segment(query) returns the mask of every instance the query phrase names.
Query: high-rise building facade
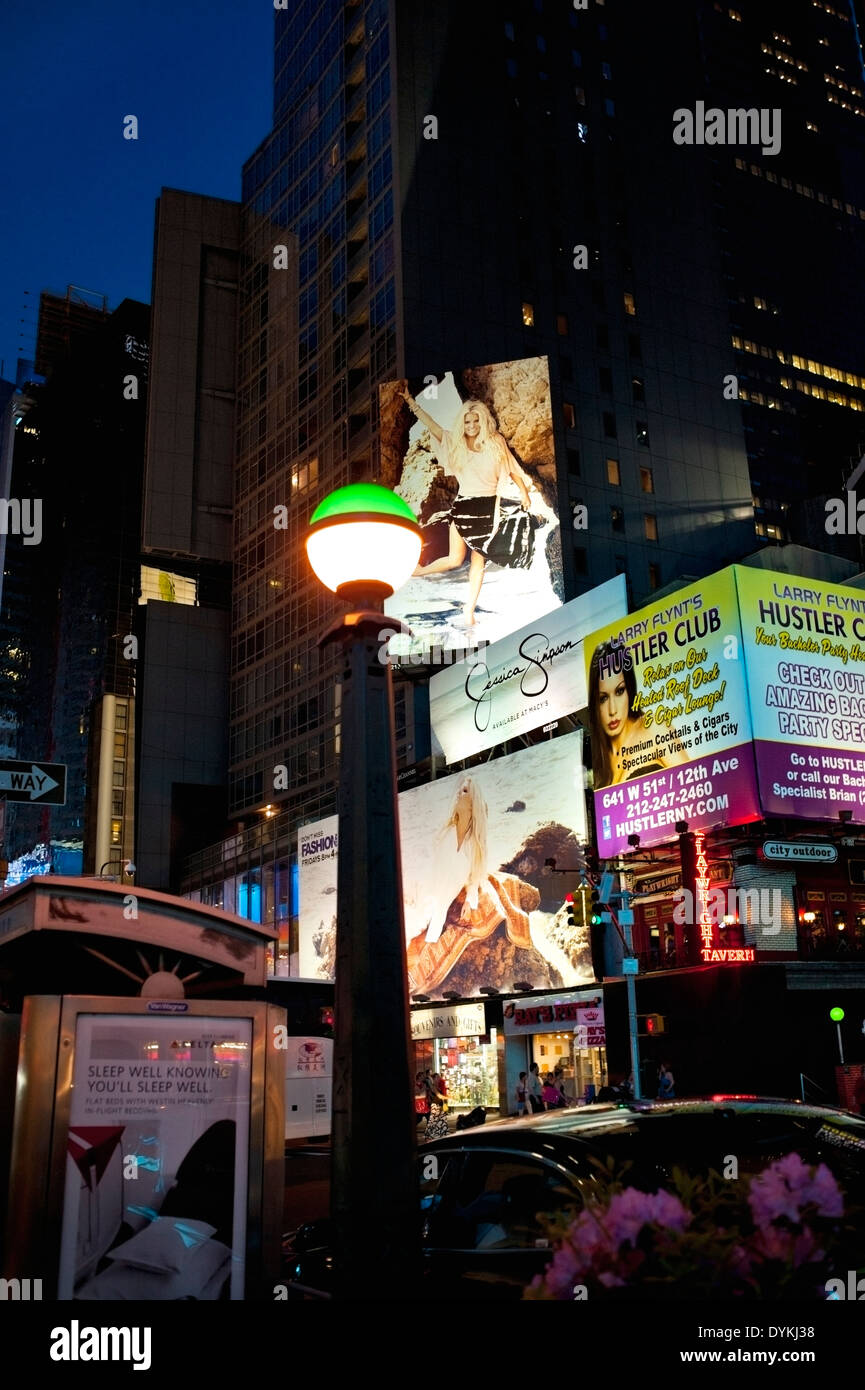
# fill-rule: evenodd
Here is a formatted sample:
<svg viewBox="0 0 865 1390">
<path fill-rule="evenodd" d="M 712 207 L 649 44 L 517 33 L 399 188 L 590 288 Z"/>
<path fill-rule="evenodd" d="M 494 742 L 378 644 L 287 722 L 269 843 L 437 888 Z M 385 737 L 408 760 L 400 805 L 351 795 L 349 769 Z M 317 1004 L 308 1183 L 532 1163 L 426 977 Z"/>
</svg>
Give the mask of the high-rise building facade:
<svg viewBox="0 0 865 1390">
<path fill-rule="evenodd" d="M 133 667 L 124 657 L 124 638 L 130 633 L 139 581 L 139 526 L 149 342 L 149 307 L 127 299 L 110 313 L 104 298 L 69 286 L 66 295 L 41 294 L 36 365 L 43 380 L 27 387 L 18 422 L 9 484 L 12 498 L 33 507 L 36 534 L 15 533 L 7 536 L 6 567 L 10 572 L 3 598 L 3 682 L 17 708 L 14 757 L 66 765 L 66 802 L 60 806 L 16 804 L 6 807 L 5 852 L 10 861 L 52 842 L 63 851 L 57 862 L 94 872 L 113 861 L 115 872 L 132 853 L 132 740 L 134 696 Z M 91 833 L 96 823 L 93 724 L 103 725 L 105 699 L 118 705 L 117 721 L 111 732 L 112 751 L 122 772 L 104 791 L 99 842 Z"/>
<path fill-rule="evenodd" d="M 626 573 L 632 604 L 771 543 L 800 542 L 859 556 L 857 538 L 824 539 L 822 497 L 842 481 L 862 443 L 865 402 L 857 324 L 861 323 L 865 106 L 854 25 L 843 6 L 693 3 L 662 22 L 654 8 L 611 2 L 579 8 L 556 0 L 458 5 L 449 0 L 310 0 L 275 15 L 274 128 L 243 170 L 245 236 L 240 296 L 229 812 L 243 830 L 186 863 L 185 888 L 234 909 L 283 914 L 296 826 L 334 809 L 339 715 L 338 673 L 315 645 L 331 609 L 306 564 L 301 538 L 316 501 L 334 487 L 379 473 L 377 387 L 384 381 L 536 356 L 549 358 L 565 595 L 571 598 L 618 572 Z M 752 108 L 765 127 L 723 128 L 723 142 L 705 138 L 708 109 Z M 398 690 L 398 716 L 410 744 L 415 700 Z M 577 505 L 588 509 L 585 530 L 568 524 Z"/>
</svg>

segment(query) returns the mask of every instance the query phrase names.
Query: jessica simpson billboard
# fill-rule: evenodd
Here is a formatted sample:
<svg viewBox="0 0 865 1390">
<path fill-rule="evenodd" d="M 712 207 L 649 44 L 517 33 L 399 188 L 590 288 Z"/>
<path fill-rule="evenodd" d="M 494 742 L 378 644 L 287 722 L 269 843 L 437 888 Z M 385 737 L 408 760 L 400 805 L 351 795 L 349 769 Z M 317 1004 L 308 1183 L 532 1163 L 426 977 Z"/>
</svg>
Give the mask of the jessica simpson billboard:
<svg viewBox="0 0 865 1390">
<path fill-rule="evenodd" d="M 734 570 L 730 567 L 587 637 L 585 642 L 598 849 L 604 857 L 628 850 L 628 837 L 637 834 L 643 848 L 674 838 L 676 822 L 687 821 L 691 831 L 758 818 L 759 810 Z"/>
<path fill-rule="evenodd" d="M 430 646 L 450 647 L 469 631 L 476 640 L 493 641 L 550 612 L 564 601 L 556 494 L 556 473 L 547 358 L 539 357 L 446 373 L 440 378 L 393 381 L 380 387 L 381 483 L 394 489 L 411 507 L 423 529 L 424 543 L 419 566 L 407 584 L 386 605 L 386 612 L 405 621 L 416 635 L 427 635 Z"/>
<path fill-rule="evenodd" d="M 469 998 L 488 985 L 504 992 L 523 980 L 533 989 L 568 987 L 592 979 L 588 932 L 582 923 L 568 926 L 561 883 L 544 868 L 547 857 L 572 866 L 578 862 L 585 833 L 585 808 L 580 733 L 574 733 L 399 794 L 399 807 L 409 992 L 434 996 L 447 989 Z M 317 847 L 301 861 L 300 944 L 301 973 L 312 978 L 332 978 L 335 949 L 337 861 L 327 850 L 319 861 L 317 845 L 336 834 L 337 817 L 300 830 L 299 840 Z"/>
</svg>

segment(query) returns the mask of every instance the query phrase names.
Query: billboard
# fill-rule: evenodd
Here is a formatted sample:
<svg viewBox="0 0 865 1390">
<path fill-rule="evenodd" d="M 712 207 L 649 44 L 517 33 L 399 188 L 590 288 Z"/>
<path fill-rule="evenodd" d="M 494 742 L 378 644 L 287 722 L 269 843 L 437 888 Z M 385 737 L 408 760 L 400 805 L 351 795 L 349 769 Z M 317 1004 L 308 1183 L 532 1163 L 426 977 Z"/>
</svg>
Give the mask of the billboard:
<svg viewBox="0 0 865 1390">
<path fill-rule="evenodd" d="M 639 835 L 641 849 L 674 838 L 676 822 L 687 821 L 692 832 L 760 817 L 735 579 L 732 566 L 593 633 L 584 641 L 593 768 L 597 846 L 602 857 L 629 851 L 628 836 Z"/>
<path fill-rule="evenodd" d="M 76 1301 L 199 1300 L 243 1299 L 244 1293 L 253 1022 L 251 1018 L 114 1014 L 78 1014 L 66 1162 L 57 1298 Z"/>
<path fill-rule="evenodd" d="M 408 969 L 410 993 L 436 996 L 449 989 L 464 997 L 475 997 L 485 985 L 509 992 L 517 981 L 531 989 L 567 987 L 593 979 L 587 927 L 568 927 L 561 883 L 544 868 L 546 858 L 557 858 L 561 865 L 577 865 L 586 833 L 581 731 L 400 793 L 398 797 Z M 316 846 L 300 859 L 301 885 L 299 932 L 301 974 L 331 980 L 335 955 L 337 862 L 318 842 L 331 841 L 337 830 L 337 817 L 300 830 L 299 841 Z"/>
<path fill-rule="evenodd" d="M 806 819 L 837 820 L 839 812 L 847 811 L 854 822 L 865 822 L 865 594 L 860 590 L 743 566 L 735 566 L 761 801 L 766 814 Z"/>
<path fill-rule="evenodd" d="M 418 571 L 385 606 L 388 614 L 406 622 L 416 636 L 427 636 L 430 647 L 451 647 L 469 631 L 478 640 L 493 641 L 551 611 L 564 600 L 548 363 L 545 356 L 386 383 L 380 387 L 380 483 L 393 488 L 411 507 L 423 530 L 424 540 Z"/>
<path fill-rule="evenodd" d="M 465 759 L 484 749 L 585 708 L 587 696 L 582 638 L 594 629 L 623 617 L 628 612 L 625 575 L 619 575 L 491 645 L 474 659 L 447 668 L 430 678 L 430 725 L 449 763 Z"/>
</svg>

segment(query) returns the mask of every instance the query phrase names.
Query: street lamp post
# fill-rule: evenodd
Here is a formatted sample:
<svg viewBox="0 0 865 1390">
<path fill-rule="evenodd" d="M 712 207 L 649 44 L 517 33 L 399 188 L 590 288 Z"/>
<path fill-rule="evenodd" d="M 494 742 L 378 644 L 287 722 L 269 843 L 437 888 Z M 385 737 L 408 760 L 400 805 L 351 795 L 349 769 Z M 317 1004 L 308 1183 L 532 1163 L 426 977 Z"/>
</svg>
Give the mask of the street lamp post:
<svg viewBox="0 0 865 1390">
<path fill-rule="evenodd" d="M 396 787 L 391 666 L 380 658 L 388 634 L 406 629 L 399 621 L 386 618 L 378 605 L 406 581 L 420 558 L 421 534 L 410 510 L 394 493 L 371 483 L 337 489 L 313 512 L 306 544 L 311 567 L 324 585 L 352 605 L 320 638 L 320 646 L 338 645 L 342 656 L 341 672 L 338 891 L 335 983 L 331 1209 L 334 1233 L 334 1292 L 336 1299 L 409 1299 L 419 1294 L 420 1256 L 420 1214 L 413 1104 L 413 1086 Z"/>
</svg>

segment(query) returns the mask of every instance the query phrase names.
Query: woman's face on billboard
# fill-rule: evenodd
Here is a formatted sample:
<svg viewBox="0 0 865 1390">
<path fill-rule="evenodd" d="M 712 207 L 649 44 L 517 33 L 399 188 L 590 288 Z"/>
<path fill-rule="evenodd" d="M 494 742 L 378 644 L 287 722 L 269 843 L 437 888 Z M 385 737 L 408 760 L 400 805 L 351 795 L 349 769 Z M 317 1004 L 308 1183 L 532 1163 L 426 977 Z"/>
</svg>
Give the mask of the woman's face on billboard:
<svg viewBox="0 0 865 1390">
<path fill-rule="evenodd" d="M 624 678 L 621 673 L 613 673 L 600 679 L 598 691 L 599 714 L 602 727 L 608 737 L 614 738 L 620 733 L 629 714 L 629 698 Z"/>
<path fill-rule="evenodd" d="M 466 438 L 476 438 L 480 430 L 480 418 L 478 412 L 474 411 L 467 411 L 464 417 L 464 430 Z"/>
</svg>

